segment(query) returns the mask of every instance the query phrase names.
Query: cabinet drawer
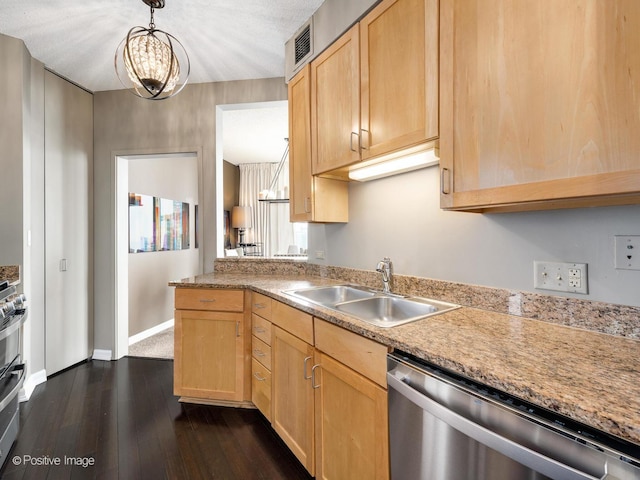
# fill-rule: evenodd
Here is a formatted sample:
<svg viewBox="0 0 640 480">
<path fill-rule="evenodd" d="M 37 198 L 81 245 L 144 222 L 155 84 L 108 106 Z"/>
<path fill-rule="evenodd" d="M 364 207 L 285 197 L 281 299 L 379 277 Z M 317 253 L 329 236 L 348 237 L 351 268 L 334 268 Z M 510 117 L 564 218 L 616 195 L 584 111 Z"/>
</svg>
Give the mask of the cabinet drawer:
<svg viewBox="0 0 640 480">
<path fill-rule="evenodd" d="M 242 312 L 244 309 L 244 290 L 209 289 L 187 288 L 176 288 L 175 295 L 175 308 L 178 310 L 197 310 Z"/>
<path fill-rule="evenodd" d="M 272 306 L 272 322 L 287 331 L 311 345 L 314 345 L 313 336 L 313 316 L 277 301 L 273 301 Z"/>
<path fill-rule="evenodd" d="M 266 343 L 258 338 L 254 335 L 252 335 L 252 355 L 254 359 L 255 359 L 267 368 L 271 370 L 271 346 Z"/>
<path fill-rule="evenodd" d="M 271 422 L 271 372 L 262 365 L 254 358 L 252 361 L 252 401 L 256 407 L 260 410 L 267 419 Z"/>
<path fill-rule="evenodd" d="M 315 319 L 315 345 L 318 349 L 382 386 L 386 389 L 387 384 L 386 379 L 386 358 L 389 348 L 374 341 L 322 320 Z"/>
<path fill-rule="evenodd" d="M 271 345 L 271 322 L 270 322 L 255 314 L 252 314 L 252 334 L 256 337 L 261 340 L 268 345 Z"/>
<path fill-rule="evenodd" d="M 271 320 L 272 310 L 272 300 L 271 298 L 261 294 L 253 292 L 252 295 L 252 313 L 256 314 L 268 320 Z"/>
</svg>

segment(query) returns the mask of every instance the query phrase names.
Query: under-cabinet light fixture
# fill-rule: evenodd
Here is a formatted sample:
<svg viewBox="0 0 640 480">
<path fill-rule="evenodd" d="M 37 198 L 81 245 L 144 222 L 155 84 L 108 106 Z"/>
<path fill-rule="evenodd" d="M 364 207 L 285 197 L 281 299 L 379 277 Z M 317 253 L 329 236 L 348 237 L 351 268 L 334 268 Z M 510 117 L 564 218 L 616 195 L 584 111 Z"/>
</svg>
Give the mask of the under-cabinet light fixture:
<svg viewBox="0 0 640 480">
<path fill-rule="evenodd" d="M 389 159 L 380 159 L 372 163 L 367 163 L 350 167 L 349 176 L 350 180 L 363 181 L 367 181 L 407 172 L 438 164 L 439 160 L 436 148 L 433 147 L 429 149 Z"/>
</svg>

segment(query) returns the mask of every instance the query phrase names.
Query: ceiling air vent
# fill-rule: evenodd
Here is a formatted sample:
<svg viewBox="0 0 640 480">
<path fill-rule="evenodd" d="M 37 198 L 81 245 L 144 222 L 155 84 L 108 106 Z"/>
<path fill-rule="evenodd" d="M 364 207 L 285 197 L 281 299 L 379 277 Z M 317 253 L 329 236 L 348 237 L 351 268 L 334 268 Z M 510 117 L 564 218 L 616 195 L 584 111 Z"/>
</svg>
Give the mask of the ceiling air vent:
<svg viewBox="0 0 640 480">
<path fill-rule="evenodd" d="M 295 38 L 294 42 L 295 56 L 295 64 L 297 65 L 307 57 L 311 52 L 311 25 L 309 22 L 303 29 Z"/>
<path fill-rule="evenodd" d="M 310 17 L 295 33 L 285 44 L 285 75 L 287 82 L 311 59 L 314 49 L 314 36 L 313 17 Z"/>
</svg>

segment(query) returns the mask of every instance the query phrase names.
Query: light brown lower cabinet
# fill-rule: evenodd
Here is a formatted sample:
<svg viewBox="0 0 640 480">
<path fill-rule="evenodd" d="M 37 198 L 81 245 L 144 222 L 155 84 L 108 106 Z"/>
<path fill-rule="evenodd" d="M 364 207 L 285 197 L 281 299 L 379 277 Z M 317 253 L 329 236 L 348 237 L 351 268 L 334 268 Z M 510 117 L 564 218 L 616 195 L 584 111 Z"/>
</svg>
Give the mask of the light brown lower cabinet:
<svg viewBox="0 0 640 480">
<path fill-rule="evenodd" d="M 385 480 L 389 478 L 387 390 L 386 392 L 386 359 L 387 347 L 283 304 L 274 301 L 272 353 L 272 426 L 308 471 L 317 478 L 332 480 L 360 478 Z"/>
<path fill-rule="evenodd" d="M 251 397 L 250 377 L 246 374 L 250 369 L 250 338 L 245 333 L 247 321 L 245 305 L 245 291 L 239 290 L 176 288 L 175 297 L 174 368 L 174 394 L 181 397 L 181 400 L 195 403 L 236 404 L 249 401 Z"/>
<path fill-rule="evenodd" d="M 272 350 L 272 415 L 272 425 L 274 429 L 308 471 L 313 475 L 315 471 L 314 440 L 314 393 L 311 383 L 311 369 L 313 362 L 314 350 L 313 346 L 279 327 L 275 326 L 273 331 Z"/>
<path fill-rule="evenodd" d="M 387 391 L 365 377 L 320 351 L 315 351 L 314 381 L 315 393 L 316 478 L 329 480 L 346 479 L 389 479 Z"/>
<path fill-rule="evenodd" d="M 175 366 L 176 378 L 174 389 L 176 395 L 211 399 L 232 400 L 242 400 L 242 339 L 240 329 L 241 317 L 236 319 L 236 315 L 201 311 L 176 311 L 176 322 L 179 326 L 176 330 L 181 349 L 178 362 Z"/>
</svg>

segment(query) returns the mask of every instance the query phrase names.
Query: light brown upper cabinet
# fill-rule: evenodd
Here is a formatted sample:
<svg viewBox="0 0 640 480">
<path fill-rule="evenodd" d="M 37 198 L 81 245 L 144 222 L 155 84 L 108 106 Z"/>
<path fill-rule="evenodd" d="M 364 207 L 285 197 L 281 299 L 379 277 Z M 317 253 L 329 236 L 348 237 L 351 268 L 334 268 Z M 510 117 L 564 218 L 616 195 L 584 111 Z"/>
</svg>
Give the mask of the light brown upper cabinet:
<svg viewBox="0 0 640 480">
<path fill-rule="evenodd" d="M 418 145 L 438 136 L 438 0 L 384 0 L 311 63 L 311 111 L 312 173 L 346 177 L 346 167 L 355 163 Z"/>
<path fill-rule="evenodd" d="M 313 177 L 311 171 L 311 117 L 310 66 L 306 65 L 288 84 L 289 130 L 290 218 L 291 222 L 348 222 L 348 183 L 339 180 Z"/>
<path fill-rule="evenodd" d="M 640 203 L 640 48 L 640 3 L 636 0 L 573 0 L 513 2 L 509 0 L 442 0 L 440 21 L 441 41 L 440 157 L 441 173 L 441 206 L 446 209 L 477 211 L 524 210 Z"/>
</svg>

